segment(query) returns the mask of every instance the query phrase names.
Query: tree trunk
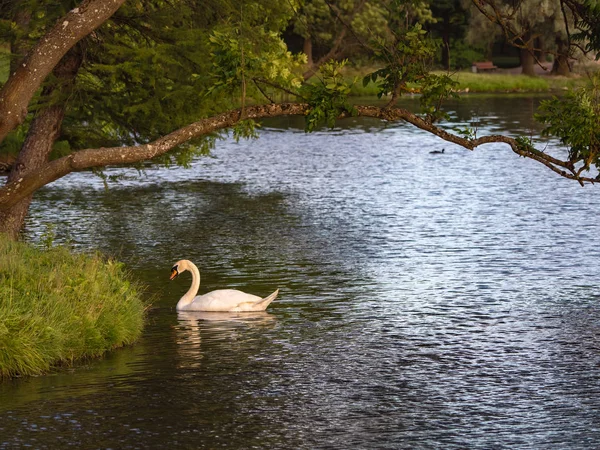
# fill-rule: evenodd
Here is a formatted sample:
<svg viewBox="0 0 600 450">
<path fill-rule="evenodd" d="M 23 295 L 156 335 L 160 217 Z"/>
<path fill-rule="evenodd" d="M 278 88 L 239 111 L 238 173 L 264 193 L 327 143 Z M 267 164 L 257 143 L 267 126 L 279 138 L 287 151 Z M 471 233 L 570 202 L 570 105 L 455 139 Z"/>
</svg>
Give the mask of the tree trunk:
<svg viewBox="0 0 600 450">
<path fill-rule="evenodd" d="M 54 143 L 60 135 L 60 131 L 66 108 L 62 101 L 60 104 L 46 107 L 40 110 L 33 119 L 26 138 L 8 177 L 5 183 L 19 182 L 24 176 L 42 168 L 47 163 Z M 82 62 L 82 54 L 79 48 L 75 47 L 62 59 L 54 70 L 54 74 L 57 78 L 57 83 L 45 89 L 42 93 L 42 97 L 49 98 L 55 91 L 60 90 L 63 95 L 68 94 L 73 88 L 77 72 Z M 32 195 L 28 195 L 9 208 L 0 211 L 0 232 L 6 233 L 9 237 L 16 240 L 22 228 L 32 199 Z"/>
<path fill-rule="evenodd" d="M 521 48 L 520 51 L 520 57 L 522 69 L 522 74 L 530 76 L 535 76 L 534 63 L 534 57 L 530 50 Z"/>
<path fill-rule="evenodd" d="M 337 36 L 334 42 L 332 47 L 327 54 L 323 56 L 316 62 L 309 66 L 308 70 L 303 73 L 304 80 L 308 80 L 319 70 L 320 66 L 331 59 L 335 59 L 346 37 L 347 29 L 343 28 Z"/>
<path fill-rule="evenodd" d="M 554 58 L 551 74 L 554 75 L 569 76 L 571 73 L 571 68 L 569 64 L 569 57 L 568 53 L 569 49 L 568 42 L 560 37 L 556 37 L 555 41 L 557 45 L 557 50 L 556 54 Z"/>
<path fill-rule="evenodd" d="M 551 73 L 552 75 L 569 76 L 571 72 L 568 60 L 568 56 L 557 54 L 553 62 Z"/>
<path fill-rule="evenodd" d="M 525 31 L 521 37 L 525 47 L 519 49 L 520 55 L 520 59 L 522 70 L 522 74 L 530 76 L 536 76 L 534 68 L 535 60 L 533 47 L 533 43 L 530 31 Z"/>
<path fill-rule="evenodd" d="M 441 57 L 441 63 L 445 70 L 450 71 L 450 32 L 451 28 L 450 19 L 450 11 L 446 10 L 443 17 L 442 45 L 441 48 L 442 52 Z"/>
<path fill-rule="evenodd" d="M 40 111 L 33 120 L 27 137 L 8 177 L 7 183 L 21 179 L 27 174 L 42 167 L 46 163 L 53 144 L 59 135 L 61 122 L 64 116 L 64 108 L 60 106 L 51 106 Z M 6 210 L 0 211 L 0 232 L 6 233 L 11 238 L 16 240 L 23 226 L 26 215 L 33 195 L 29 195 L 13 206 Z"/>
<path fill-rule="evenodd" d="M 310 36 L 304 39 L 303 48 L 303 52 L 306 54 L 307 58 L 307 63 L 308 67 L 312 67 L 314 63 L 313 58 L 313 50 L 312 39 Z"/>
</svg>

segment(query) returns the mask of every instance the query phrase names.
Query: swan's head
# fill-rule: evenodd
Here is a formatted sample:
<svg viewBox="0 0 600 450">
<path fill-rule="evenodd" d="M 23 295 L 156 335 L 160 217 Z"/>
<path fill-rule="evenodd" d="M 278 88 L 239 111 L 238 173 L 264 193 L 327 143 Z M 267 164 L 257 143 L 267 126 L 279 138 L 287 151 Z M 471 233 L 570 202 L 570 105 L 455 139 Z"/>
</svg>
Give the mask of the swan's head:
<svg viewBox="0 0 600 450">
<path fill-rule="evenodd" d="M 172 280 L 185 271 L 189 269 L 185 260 L 181 260 L 174 264 L 174 265 L 171 269 L 170 281 L 171 280 Z"/>
</svg>

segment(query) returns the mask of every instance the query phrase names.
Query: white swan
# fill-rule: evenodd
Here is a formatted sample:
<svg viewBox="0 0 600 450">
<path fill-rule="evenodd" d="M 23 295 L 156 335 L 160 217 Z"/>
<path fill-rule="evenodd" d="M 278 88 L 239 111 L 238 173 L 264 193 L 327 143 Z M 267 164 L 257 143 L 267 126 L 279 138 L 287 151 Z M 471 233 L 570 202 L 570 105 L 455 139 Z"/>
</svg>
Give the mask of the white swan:
<svg viewBox="0 0 600 450">
<path fill-rule="evenodd" d="M 172 267 L 171 271 L 170 280 L 172 280 L 182 273 L 188 270 L 192 273 L 192 284 L 189 290 L 179 301 L 175 308 L 180 311 L 196 311 L 229 312 L 264 311 L 271 302 L 278 296 L 279 288 L 270 295 L 264 298 L 233 289 L 216 290 L 200 296 L 196 296 L 200 286 L 200 273 L 198 268 L 189 260 L 180 260 Z"/>
</svg>

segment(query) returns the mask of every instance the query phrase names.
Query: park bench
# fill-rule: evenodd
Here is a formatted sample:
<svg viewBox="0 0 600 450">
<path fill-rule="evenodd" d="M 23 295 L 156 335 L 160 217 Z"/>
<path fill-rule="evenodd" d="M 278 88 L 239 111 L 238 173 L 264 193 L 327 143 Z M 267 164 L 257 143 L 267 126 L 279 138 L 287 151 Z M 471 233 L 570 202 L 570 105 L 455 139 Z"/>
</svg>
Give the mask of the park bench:
<svg viewBox="0 0 600 450">
<path fill-rule="evenodd" d="M 495 71 L 498 67 L 494 65 L 492 61 L 484 61 L 482 62 L 474 62 L 472 66 L 472 72 L 476 73 L 478 72 L 491 71 Z"/>
</svg>

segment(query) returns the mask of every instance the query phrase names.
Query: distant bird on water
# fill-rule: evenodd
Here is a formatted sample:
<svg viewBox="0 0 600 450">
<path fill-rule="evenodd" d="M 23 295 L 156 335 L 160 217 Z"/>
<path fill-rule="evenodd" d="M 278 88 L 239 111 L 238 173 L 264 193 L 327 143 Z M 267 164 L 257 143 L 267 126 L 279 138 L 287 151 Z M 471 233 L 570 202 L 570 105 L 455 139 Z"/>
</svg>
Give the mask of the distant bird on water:
<svg viewBox="0 0 600 450">
<path fill-rule="evenodd" d="M 443 154 L 445 151 L 445 149 L 440 150 L 435 150 L 428 153 L 432 154 Z"/>
</svg>

